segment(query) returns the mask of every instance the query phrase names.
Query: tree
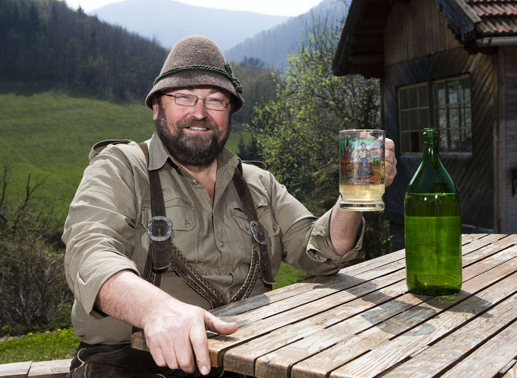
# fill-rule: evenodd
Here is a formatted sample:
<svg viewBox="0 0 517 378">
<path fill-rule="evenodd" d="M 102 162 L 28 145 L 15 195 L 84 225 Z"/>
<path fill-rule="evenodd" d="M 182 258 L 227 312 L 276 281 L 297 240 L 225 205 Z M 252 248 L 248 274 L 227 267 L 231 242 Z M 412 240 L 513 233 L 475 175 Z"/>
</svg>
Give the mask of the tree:
<svg viewBox="0 0 517 378">
<path fill-rule="evenodd" d="M 320 214 L 333 206 L 338 195 L 339 166 L 338 137 L 340 130 L 354 128 L 380 128 L 380 92 L 378 80 L 372 80 L 357 76 L 335 77 L 331 70 L 333 60 L 341 30 L 330 22 L 331 17 L 319 17 L 301 42 L 299 51 L 289 57 L 289 64 L 286 74 L 279 77 L 275 94 L 267 101 L 255 108 L 253 121 L 248 127 L 256 136 L 261 155 L 279 181 L 285 184 L 289 190 L 315 214 Z M 382 233 L 382 240 L 390 239 L 383 219 L 378 219 L 382 226 L 370 231 Z"/>
<path fill-rule="evenodd" d="M 44 180 L 33 181 L 29 173 L 24 196 L 17 201 L 9 200 L 6 193 L 10 177 L 10 168 L 4 165 L 0 178 L 0 318 L 3 332 L 22 327 L 38 325 L 48 325 L 55 322 L 69 324 L 69 313 L 72 297 L 64 279 L 63 264 L 64 247 L 60 239 L 63 220 L 54 214 L 51 201 L 39 198 L 36 202 L 35 192 L 44 184 Z"/>
</svg>

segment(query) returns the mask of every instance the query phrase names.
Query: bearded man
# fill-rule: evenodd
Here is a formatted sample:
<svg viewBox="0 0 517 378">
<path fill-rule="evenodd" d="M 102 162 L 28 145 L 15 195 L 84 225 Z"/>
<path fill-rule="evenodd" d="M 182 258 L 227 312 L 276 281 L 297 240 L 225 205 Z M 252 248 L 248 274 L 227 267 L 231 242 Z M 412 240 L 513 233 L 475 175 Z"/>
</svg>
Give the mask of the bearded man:
<svg viewBox="0 0 517 378">
<path fill-rule="evenodd" d="M 220 50 L 211 40 L 200 36 L 184 38 L 172 49 L 145 102 L 152 110 L 157 132 L 149 140 L 139 144 L 129 141 L 97 144 L 92 150 L 89 164 L 70 208 L 63 237 L 67 247 L 65 261 L 66 279 L 75 296 L 72 317 L 75 332 L 82 341 L 71 366 L 71 377 L 158 377 L 238 376 L 211 368 L 207 344 L 206 330 L 230 335 L 238 329 L 238 324 L 225 322 L 210 314 L 207 310 L 270 290 L 282 261 L 313 274 L 324 275 L 334 274 L 348 261 L 354 258 L 361 247 L 364 224 L 361 214 L 339 209 L 339 202 L 320 218 L 316 218 L 264 169 L 251 164 L 246 164 L 224 147 L 231 130 L 231 116 L 243 106 L 242 88 Z M 390 184 L 396 173 L 393 141 L 386 141 L 386 185 Z M 150 353 L 130 348 L 130 338 L 137 329 L 143 330 Z M 99 154 L 95 148 L 106 146 Z"/>
</svg>

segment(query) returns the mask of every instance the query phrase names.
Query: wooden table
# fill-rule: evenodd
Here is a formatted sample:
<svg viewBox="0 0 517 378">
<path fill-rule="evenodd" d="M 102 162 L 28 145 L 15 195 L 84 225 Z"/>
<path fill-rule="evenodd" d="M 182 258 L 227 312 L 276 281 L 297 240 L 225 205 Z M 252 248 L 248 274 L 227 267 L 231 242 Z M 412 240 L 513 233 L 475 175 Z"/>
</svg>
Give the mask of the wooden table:
<svg viewBox="0 0 517 378">
<path fill-rule="evenodd" d="M 335 276 L 315 278 L 214 310 L 213 314 L 239 323 L 240 329 L 231 336 L 211 335 L 209 346 L 213 366 L 224 366 L 225 370 L 263 378 L 288 377 L 386 377 L 517 377 L 517 235 L 485 234 L 463 235 L 463 290 L 456 295 L 445 297 L 416 296 L 408 293 L 405 282 L 404 250 L 343 269 Z"/>
</svg>

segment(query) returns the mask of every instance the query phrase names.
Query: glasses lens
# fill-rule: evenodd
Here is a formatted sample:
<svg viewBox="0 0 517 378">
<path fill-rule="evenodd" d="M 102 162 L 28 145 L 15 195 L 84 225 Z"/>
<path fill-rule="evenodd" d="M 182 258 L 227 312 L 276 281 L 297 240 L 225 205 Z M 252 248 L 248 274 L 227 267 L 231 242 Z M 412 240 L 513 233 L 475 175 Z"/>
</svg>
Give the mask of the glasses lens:
<svg viewBox="0 0 517 378">
<path fill-rule="evenodd" d="M 177 104 L 182 105 L 191 106 L 195 104 L 196 102 L 197 97 L 192 95 L 182 94 L 178 94 L 174 96 Z"/>
<path fill-rule="evenodd" d="M 205 101 L 205 105 L 208 109 L 217 110 L 222 110 L 225 108 L 225 104 L 222 100 L 211 98 L 207 98 Z"/>
</svg>

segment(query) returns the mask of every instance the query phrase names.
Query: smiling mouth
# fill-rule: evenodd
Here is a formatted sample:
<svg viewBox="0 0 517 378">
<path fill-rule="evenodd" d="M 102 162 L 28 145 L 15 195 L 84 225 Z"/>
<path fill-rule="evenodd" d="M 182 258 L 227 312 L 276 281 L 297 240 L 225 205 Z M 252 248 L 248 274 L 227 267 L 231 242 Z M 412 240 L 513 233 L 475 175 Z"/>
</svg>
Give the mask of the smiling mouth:
<svg viewBox="0 0 517 378">
<path fill-rule="evenodd" d="M 190 127 L 186 127 L 186 129 L 188 129 L 196 131 L 206 131 L 210 129 L 205 127 L 192 126 Z"/>
</svg>

